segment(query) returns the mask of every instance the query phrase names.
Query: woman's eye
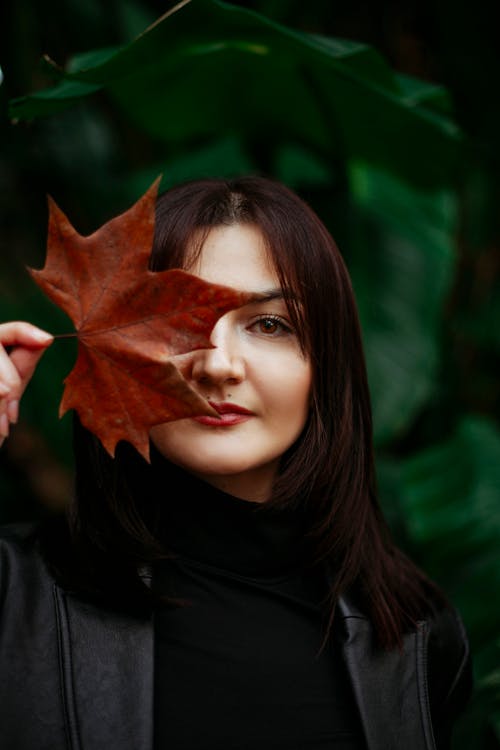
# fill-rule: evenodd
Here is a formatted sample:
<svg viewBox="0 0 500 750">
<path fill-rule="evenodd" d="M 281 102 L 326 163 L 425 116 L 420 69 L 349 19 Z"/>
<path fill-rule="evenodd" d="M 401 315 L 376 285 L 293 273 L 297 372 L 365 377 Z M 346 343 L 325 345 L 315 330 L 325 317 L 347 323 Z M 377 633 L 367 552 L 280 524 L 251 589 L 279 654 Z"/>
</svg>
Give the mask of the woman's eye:
<svg viewBox="0 0 500 750">
<path fill-rule="evenodd" d="M 269 335 L 283 335 L 291 332 L 291 328 L 280 318 L 276 316 L 263 316 L 252 324 L 252 327 L 257 329 L 261 333 Z"/>
</svg>

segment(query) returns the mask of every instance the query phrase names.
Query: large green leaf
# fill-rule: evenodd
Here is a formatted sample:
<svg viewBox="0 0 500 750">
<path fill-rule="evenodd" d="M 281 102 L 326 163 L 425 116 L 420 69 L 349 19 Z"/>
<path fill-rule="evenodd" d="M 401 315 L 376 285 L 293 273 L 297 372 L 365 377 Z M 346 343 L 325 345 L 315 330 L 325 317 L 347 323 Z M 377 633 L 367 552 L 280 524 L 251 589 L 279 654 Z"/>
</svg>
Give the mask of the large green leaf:
<svg viewBox="0 0 500 750">
<path fill-rule="evenodd" d="M 500 689 L 498 665 L 500 661 L 500 605 L 497 594 L 500 589 L 500 434 L 495 424 L 477 417 L 465 417 L 458 425 L 454 433 L 445 441 L 437 443 L 406 459 L 397 461 L 385 455 L 378 463 L 385 506 L 396 523 L 392 525 L 398 538 L 429 574 L 439 582 L 463 616 L 471 643 L 475 675 L 475 694 L 457 735 L 454 747 L 467 750 L 472 747 L 496 747 L 493 737 L 500 741 Z"/>
<path fill-rule="evenodd" d="M 17 120 L 52 114 L 101 88 L 137 125 L 155 137 L 177 144 L 238 132 L 255 141 L 278 140 L 285 131 L 291 139 L 306 143 L 324 156 L 344 160 L 355 158 L 382 165 L 391 172 L 428 186 L 450 179 L 450 171 L 455 167 L 460 139 L 458 128 L 434 106 L 442 91 L 438 87 L 413 85 L 395 75 L 374 50 L 362 44 L 293 31 L 255 13 L 217 0 L 193 0 L 180 4 L 129 44 L 117 49 L 87 53 L 70 63 L 66 71 L 55 70 L 61 81 L 54 87 L 11 102 L 10 115 Z"/>
<path fill-rule="evenodd" d="M 402 490 L 403 508 L 409 533 L 423 551 L 429 572 L 439 576 L 463 612 L 477 644 L 500 633 L 500 604 L 497 599 L 491 599 L 491 594 L 500 590 L 500 435 L 496 427 L 487 421 L 476 418 L 465 418 L 448 442 L 430 447 L 404 464 Z"/>
<path fill-rule="evenodd" d="M 350 244 L 347 253 L 361 317 L 373 405 L 376 442 L 388 442 L 404 432 L 433 392 L 439 360 L 439 344 L 443 310 L 454 274 L 455 258 L 452 238 L 456 223 L 456 208 L 454 196 L 450 191 L 424 191 L 406 183 L 385 172 L 358 163 L 351 165 L 349 172 L 353 209 Z"/>
</svg>

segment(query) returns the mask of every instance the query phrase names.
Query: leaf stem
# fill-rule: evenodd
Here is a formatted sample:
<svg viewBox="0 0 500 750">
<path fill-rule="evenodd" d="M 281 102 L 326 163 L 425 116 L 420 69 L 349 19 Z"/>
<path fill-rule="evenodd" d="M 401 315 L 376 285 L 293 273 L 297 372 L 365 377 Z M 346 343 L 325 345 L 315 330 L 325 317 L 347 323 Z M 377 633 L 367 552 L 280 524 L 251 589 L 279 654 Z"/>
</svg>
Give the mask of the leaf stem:
<svg viewBox="0 0 500 750">
<path fill-rule="evenodd" d="M 79 336 L 77 332 L 72 332 L 74 333 L 57 334 L 53 336 L 53 340 L 60 339 L 71 338 Z"/>
</svg>

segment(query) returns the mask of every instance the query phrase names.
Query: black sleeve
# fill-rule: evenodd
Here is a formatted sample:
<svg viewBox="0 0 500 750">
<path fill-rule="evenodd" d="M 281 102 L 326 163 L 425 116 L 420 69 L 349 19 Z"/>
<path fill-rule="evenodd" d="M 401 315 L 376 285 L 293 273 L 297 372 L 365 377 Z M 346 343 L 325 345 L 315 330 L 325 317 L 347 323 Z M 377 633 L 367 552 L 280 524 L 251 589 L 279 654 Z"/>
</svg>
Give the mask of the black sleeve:
<svg viewBox="0 0 500 750">
<path fill-rule="evenodd" d="M 464 626 L 457 612 L 451 608 L 440 613 L 432 622 L 428 642 L 428 682 L 431 716 L 437 750 L 449 750 L 450 746 L 453 726 L 459 716 L 464 710 L 472 691 L 472 665 L 468 641 Z"/>
</svg>

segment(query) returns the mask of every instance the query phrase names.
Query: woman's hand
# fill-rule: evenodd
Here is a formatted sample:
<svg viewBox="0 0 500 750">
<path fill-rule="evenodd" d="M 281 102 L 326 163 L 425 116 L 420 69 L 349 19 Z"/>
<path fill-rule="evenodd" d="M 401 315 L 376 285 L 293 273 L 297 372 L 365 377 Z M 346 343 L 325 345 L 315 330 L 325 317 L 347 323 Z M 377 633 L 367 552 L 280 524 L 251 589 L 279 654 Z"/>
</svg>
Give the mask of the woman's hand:
<svg viewBox="0 0 500 750">
<path fill-rule="evenodd" d="M 17 423 L 20 399 L 33 374 L 37 364 L 46 349 L 54 339 L 52 335 L 26 322 L 8 322 L 0 325 L 0 446 L 9 434 L 10 424 Z"/>
</svg>

